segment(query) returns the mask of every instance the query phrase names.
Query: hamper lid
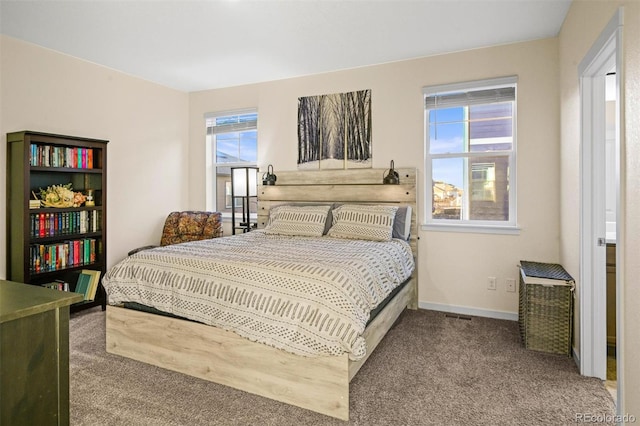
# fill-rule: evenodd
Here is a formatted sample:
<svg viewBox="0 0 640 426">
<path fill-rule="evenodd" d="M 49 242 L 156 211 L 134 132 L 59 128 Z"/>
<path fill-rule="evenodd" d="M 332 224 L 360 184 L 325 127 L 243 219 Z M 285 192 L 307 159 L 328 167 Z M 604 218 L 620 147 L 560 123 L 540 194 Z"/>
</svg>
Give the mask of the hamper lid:
<svg viewBox="0 0 640 426">
<path fill-rule="evenodd" d="M 562 266 L 558 264 L 524 261 L 520 261 L 521 268 L 527 277 L 543 278 L 567 281 L 573 281 L 573 279 Z"/>
</svg>

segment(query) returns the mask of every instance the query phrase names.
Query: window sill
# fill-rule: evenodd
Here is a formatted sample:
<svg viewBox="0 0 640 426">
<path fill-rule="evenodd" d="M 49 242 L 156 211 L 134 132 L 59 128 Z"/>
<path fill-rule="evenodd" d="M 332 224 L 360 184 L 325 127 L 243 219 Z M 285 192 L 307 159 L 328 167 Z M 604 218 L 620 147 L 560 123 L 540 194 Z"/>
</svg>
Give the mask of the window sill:
<svg viewBox="0 0 640 426">
<path fill-rule="evenodd" d="M 521 228 L 517 226 L 484 225 L 468 224 L 424 224 L 420 226 L 422 231 L 454 232 L 471 233 L 495 234 L 508 235 L 520 235 Z"/>
<path fill-rule="evenodd" d="M 225 212 L 221 213 L 221 218 L 223 222 L 232 222 L 232 213 L 223 213 Z M 250 216 L 250 220 L 255 221 L 257 221 L 257 217 L 258 217 L 256 213 L 251 213 Z M 240 219 L 242 218 L 237 216 L 242 214 L 242 212 L 240 211 L 236 213 L 236 221 L 242 220 Z"/>
</svg>

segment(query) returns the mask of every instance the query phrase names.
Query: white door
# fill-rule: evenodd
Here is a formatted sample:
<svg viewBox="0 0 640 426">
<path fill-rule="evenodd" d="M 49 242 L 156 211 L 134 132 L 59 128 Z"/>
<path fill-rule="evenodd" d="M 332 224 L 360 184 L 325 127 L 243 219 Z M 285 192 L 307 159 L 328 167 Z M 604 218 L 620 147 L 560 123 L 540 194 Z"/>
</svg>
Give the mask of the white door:
<svg viewBox="0 0 640 426">
<path fill-rule="evenodd" d="M 606 192 L 605 188 L 606 152 L 605 75 L 616 69 L 616 115 L 620 118 L 620 76 L 621 72 L 620 55 L 622 31 L 622 10 L 618 10 L 578 67 L 581 86 L 581 101 L 582 105 L 581 120 L 582 131 L 581 140 L 581 240 L 579 293 L 580 323 L 580 372 L 584 375 L 606 379 L 606 239 Z M 614 163 L 619 170 L 619 136 L 620 124 L 618 119 L 616 125 L 617 145 Z M 619 200 L 618 193 L 615 200 Z"/>
</svg>

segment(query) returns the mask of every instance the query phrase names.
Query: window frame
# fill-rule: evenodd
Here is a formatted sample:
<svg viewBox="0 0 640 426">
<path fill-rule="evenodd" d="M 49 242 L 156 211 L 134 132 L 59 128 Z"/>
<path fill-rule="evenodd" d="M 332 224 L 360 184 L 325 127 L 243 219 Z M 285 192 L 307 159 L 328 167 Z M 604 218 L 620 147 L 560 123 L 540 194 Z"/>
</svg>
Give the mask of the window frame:
<svg viewBox="0 0 640 426">
<path fill-rule="evenodd" d="M 231 219 L 231 213 L 222 211 L 227 209 L 225 201 L 225 206 L 218 206 L 217 167 L 239 167 L 250 166 L 257 167 L 258 161 L 256 152 L 256 161 L 244 161 L 221 163 L 217 161 L 216 153 L 217 151 L 215 132 L 209 132 L 209 127 L 215 127 L 207 124 L 212 120 L 222 117 L 234 116 L 250 114 L 256 114 L 256 120 L 254 125 L 240 123 L 233 125 L 229 125 L 229 131 L 224 133 L 256 130 L 256 151 L 258 148 L 258 119 L 259 117 L 257 108 L 248 108 L 243 109 L 214 112 L 204 114 L 205 128 L 206 156 L 206 198 L 205 203 L 207 211 L 221 211 L 224 219 Z"/>
<path fill-rule="evenodd" d="M 507 234 L 519 234 L 520 229 L 517 223 L 517 105 L 518 80 L 517 76 L 511 76 L 491 79 L 487 79 L 423 87 L 424 124 L 424 164 L 425 176 L 424 180 L 425 188 L 424 210 L 422 230 Z M 427 107 L 427 98 L 436 94 L 442 94 L 460 92 L 470 92 L 501 87 L 515 87 L 512 115 L 512 145 L 510 151 L 503 150 L 482 152 L 466 150 L 462 152 L 430 154 L 430 131 L 429 112 L 432 110 Z M 509 164 L 508 192 L 509 212 L 509 219 L 505 221 L 495 220 L 475 220 L 467 219 L 453 220 L 433 217 L 433 178 L 432 161 L 436 159 L 457 158 L 476 158 L 482 161 L 483 157 L 489 158 L 498 157 L 507 157 Z M 471 182 L 464 197 L 462 202 L 468 205 L 471 195 Z"/>
</svg>

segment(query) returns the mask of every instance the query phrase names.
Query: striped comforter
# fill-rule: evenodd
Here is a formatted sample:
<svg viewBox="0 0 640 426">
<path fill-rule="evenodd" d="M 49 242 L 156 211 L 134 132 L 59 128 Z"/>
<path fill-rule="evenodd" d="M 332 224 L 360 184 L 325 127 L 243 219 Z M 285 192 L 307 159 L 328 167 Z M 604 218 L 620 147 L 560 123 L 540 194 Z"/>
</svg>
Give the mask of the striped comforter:
<svg viewBox="0 0 640 426">
<path fill-rule="evenodd" d="M 362 358 L 367 351 L 362 335 L 371 311 L 396 287 L 410 277 L 415 267 L 409 243 L 395 239 L 389 242 L 377 242 L 319 237 L 291 237 L 266 234 L 260 230 L 240 235 L 160 247 L 140 252 L 123 260 L 108 271 L 103 280 L 109 303 L 135 302 L 186 318 L 232 331 L 251 340 L 304 356 L 335 355 L 346 353 L 354 360 Z"/>
</svg>

